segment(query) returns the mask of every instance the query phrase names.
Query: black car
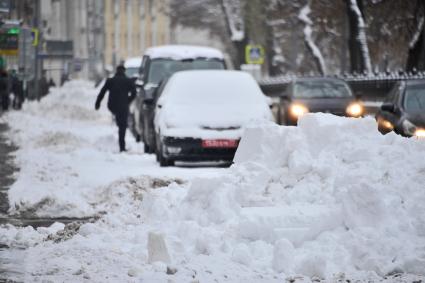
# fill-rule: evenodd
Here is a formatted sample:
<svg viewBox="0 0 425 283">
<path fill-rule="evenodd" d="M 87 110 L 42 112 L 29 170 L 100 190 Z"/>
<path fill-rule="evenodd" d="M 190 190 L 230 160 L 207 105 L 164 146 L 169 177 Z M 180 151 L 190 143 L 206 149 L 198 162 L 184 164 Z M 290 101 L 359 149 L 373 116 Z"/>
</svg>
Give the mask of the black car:
<svg viewBox="0 0 425 283">
<path fill-rule="evenodd" d="M 345 81 L 334 78 L 302 78 L 294 80 L 288 85 L 285 93 L 280 98 L 279 106 L 277 112 L 277 123 L 283 125 L 296 125 L 299 118 L 303 115 L 309 112 L 319 112 L 330 113 L 341 116 L 358 117 L 364 115 L 364 108 L 361 102 L 353 96 L 351 89 Z"/>
<path fill-rule="evenodd" d="M 411 80 L 397 83 L 389 93 L 376 116 L 379 131 L 384 134 L 393 131 L 401 135 L 408 137 L 416 136 L 421 137 L 425 137 L 425 80 Z"/>
<path fill-rule="evenodd" d="M 166 79 L 176 72 L 184 70 L 195 70 L 210 69 L 221 70 L 226 68 L 223 55 L 219 50 L 211 48 L 195 46 L 188 46 L 170 45 L 168 46 L 161 46 L 149 48 L 144 55 L 140 69 L 139 79 L 137 83 L 140 90 L 130 110 L 129 127 L 131 131 L 138 141 L 141 140 L 144 142 L 144 151 L 148 153 L 154 152 L 155 146 L 155 137 L 153 127 L 154 105 L 158 95 L 158 90 Z"/>
</svg>

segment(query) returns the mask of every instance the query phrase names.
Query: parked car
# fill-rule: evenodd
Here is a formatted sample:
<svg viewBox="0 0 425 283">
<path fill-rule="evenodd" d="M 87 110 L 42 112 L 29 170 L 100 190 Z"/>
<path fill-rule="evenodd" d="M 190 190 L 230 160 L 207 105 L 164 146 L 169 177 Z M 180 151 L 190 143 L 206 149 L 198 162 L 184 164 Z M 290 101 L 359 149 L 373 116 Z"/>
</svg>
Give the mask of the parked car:
<svg viewBox="0 0 425 283">
<path fill-rule="evenodd" d="M 124 66 L 126 69 L 125 74 L 126 72 L 126 76 L 132 78 L 137 79 L 139 76 L 140 69 L 142 61 L 142 57 L 131 57 L 133 58 L 129 58 L 124 61 Z"/>
<path fill-rule="evenodd" d="M 203 71 L 185 71 L 174 74 L 165 85 L 155 105 L 155 113 L 154 122 L 157 159 L 161 166 L 173 165 L 175 161 L 232 161 L 244 128 L 250 121 L 259 120 L 273 120 L 272 114 L 268 104 L 268 100 L 261 91 L 257 83 L 250 74 L 239 71 L 217 70 Z"/>
<path fill-rule="evenodd" d="M 416 136 L 419 137 L 425 137 L 425 80 L 411 80 L 397 83 L 390 92 L 376 115 L 379 131 L 384 134 L 393 131 L 401 135 L 408 137 Z"/>
<path fill-rule="evenodd" d="M 194 70 L 211 69 L 220 70 L 227 69 L 222 52 L 216 49 L 207 47 L 179 45 L 162 46 L 149 48 L 144 55 L 140 69 L 138 84 L 140 88 L 138 95 L 134 102 L 131 112 L 132 118 L 135 122 L 132 131 L 136 137 L 143 140 L 145 152 L 152 153 L 155 147 L 153 125 L 154 108 L 153 104 L 157 96 L 157 91 L 162 82 L 176 72 L 184 70 Z"/>
<path fill-rule="evenodd" d="M 364 114 L 364 108 L 362 104 L 353 94 L 347 83 L 341 79 L 320 77 L 322 78 L 303 78 L 297 79 L 288 84 L 286 91 L 280 98 L 279 106 L 277 112 L 277 123 L 285 125 L 296 125 L 299 118 L 303 115 L 309 112 L 319 112 L 330 113 L 341 116 L 359 117 Z"/>
</svg>

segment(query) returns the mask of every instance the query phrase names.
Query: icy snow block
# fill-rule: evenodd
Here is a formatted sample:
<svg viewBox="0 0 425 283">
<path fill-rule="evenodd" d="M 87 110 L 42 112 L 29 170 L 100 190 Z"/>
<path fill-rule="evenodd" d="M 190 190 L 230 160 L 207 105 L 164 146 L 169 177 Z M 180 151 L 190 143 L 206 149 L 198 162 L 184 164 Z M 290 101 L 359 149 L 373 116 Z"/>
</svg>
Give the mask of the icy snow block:
<svg viewBox="0 0 425 283">
<path fill-rule="evenodd" d="M 281 127 L 277 125 L 270 124 L 260 127 L 250 127 L 246 128 L 242 137 L 233 161 L 237 164 L 248 162 L 253 162 L 261 164 L 269 168 L 278 165 L 280 160 L 276 156 L 284 157 L 288 153 L 285 153 L 284 140 L 291 128 L 296 129 L 293 127 Z"/>
<path fill-rule="evenodd" d="M 163 236 L 164 235 L 151 232 L 149 232 L 148 237 L 148 262 L 150 263 L 159 262 L 170 263 L 171 261 L 165 241 Z"/>
</svg>

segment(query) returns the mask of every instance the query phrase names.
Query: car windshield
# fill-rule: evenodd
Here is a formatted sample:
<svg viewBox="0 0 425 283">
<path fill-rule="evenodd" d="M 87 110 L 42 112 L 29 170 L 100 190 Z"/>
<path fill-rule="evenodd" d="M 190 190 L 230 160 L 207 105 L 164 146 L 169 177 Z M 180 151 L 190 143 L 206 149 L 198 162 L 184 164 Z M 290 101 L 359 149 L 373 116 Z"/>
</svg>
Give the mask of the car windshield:
<svg viewBox="0 0 425 283">
<path fill-rule="evenodd" d="M 406 90 L 405 101 L 405 108 L 407 112 L 424 112 L 425 110 L 425 85 L 416 85 L 414 86 L 408 86 Z"/>
<path fill-rule="evenodd" d="M 344 82 L 336 81 L 300 81 L 295 83 L 294 87 L 294 91 L 293 96 L 299 98 L 311 98 L 344 97 L 351 97 L 352 94 L 349 88 Z"/>
<path fill-rule="evenodd" d="M 216 59 L 200 59 L 187 60 L 179 61 L 168 59 L 158 59 L 152 60 L 150 64 L 150 68 L 148 76 L 148 83 L 158 84 L 165 78 L 170 76 L 178 71 L 189 70 L 221 70 L 225 69 L 224 62 Z"/>
<path fill-rule="evenodd" d="M 125 72 L 127 77 L 133 78 L 132 77 L 138 76 L 138 74 L 139 68 L 137 67 L 127 67 Z"/>
</svg>

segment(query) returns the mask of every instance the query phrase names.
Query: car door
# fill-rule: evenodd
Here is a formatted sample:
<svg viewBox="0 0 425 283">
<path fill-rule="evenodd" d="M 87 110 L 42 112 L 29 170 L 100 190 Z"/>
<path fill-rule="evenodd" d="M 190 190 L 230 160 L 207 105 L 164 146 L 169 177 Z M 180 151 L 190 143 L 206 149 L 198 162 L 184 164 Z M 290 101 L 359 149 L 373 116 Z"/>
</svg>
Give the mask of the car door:
<svg viewBox="0 0 425 283">
<path fill-rule="evenodd" d="M 380 115 L 382 118 L 390 122 L 394 125 L 397 125 L 400 118 L 400 104 L 401 94 L 403 93 L 404 89 L 405 88 L 403 83 L 397 83 L 393 88 L 385 100 L 382 106 L 381 105 Z M 393 107 L 393 111 L 389 111 L 385 106 L 387 105 L 392 105 Z"/>
</svg>

